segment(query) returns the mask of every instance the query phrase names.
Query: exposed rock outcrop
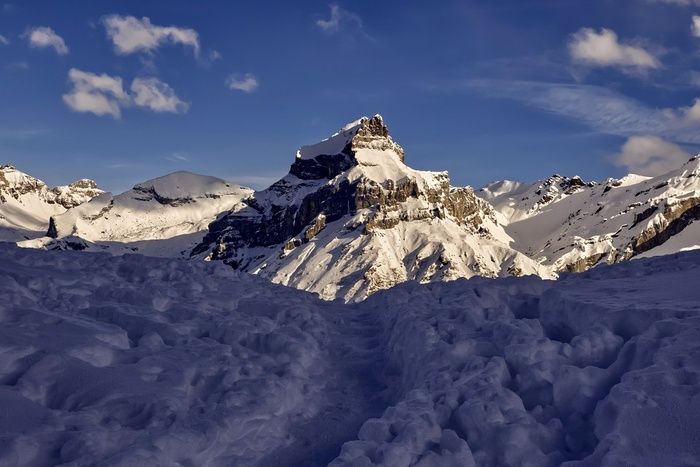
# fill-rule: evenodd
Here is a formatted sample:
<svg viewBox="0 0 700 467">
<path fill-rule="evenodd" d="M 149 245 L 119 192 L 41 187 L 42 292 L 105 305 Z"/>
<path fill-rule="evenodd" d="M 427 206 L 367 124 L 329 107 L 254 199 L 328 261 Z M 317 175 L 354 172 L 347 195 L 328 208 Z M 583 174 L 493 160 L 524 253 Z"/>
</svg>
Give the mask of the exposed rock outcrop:
<svg viewBox="0 0 700 467">
<path fill-rule="evenodd" d="M 326 298 L 355 299 L 406 280 L 447 280 L 476 274 L 495 275 L 508 274 L 508 270 L 527 274 L 537 272 L 538 266 L 496 239 L 489 231 L 499 229 L 488 203 L 477 198 L 471 188 L 451 188 L 448 173 L 416 171 L 405 165 L 404 149 L 392 139 L 382 117 L 361 118 L 319 144 L 300 148 L 287 176 L 245 201 L 248 207 L 219 217 L 211 224 L 203 242 L 193 250 L 192 255 L 223 261 L 237 269 L 265 275 L 278 282 L 318 292 Z M 386 235 L 403 237 L 390 244 L 378 247 Z M 317 270 L 323 266 L 332 281 L 320 280 Z M 480 243 L 486 251 L 476 252 Z"/>
</svg>

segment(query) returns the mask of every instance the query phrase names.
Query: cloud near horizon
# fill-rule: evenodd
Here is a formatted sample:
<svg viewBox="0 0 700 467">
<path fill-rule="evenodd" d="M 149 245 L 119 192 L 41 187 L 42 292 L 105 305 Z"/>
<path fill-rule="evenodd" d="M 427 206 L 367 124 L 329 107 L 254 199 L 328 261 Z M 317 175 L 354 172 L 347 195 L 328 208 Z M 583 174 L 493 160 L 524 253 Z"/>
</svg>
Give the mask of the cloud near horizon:
<svg viewBox="0 0 700 467">
<path fill-rule="evenodd" d="M 605 67 L 615 67 L 645 69 L 655 69 L 661 67 L 661 63 L 656 56 L 641 47 L 620 42 L 616 33 L 609 29 L 603 28 L 598 32 L 590 28 L 583 28 L 573 35 L 568 45 L 569 51 L 573 60 L 590 66 Z"/>
<path fill-rule="evenodd" d="M 112 41 L 116 54 L 127 55 L 140 52 L 147 53 L 152 53 L 161 46 L 167 44 L 180 44 L 192 48 L 195 56 L 199 56 L 200 48 L 199 35 L 194 29 L 171 26 L 164 27 L 152 24 L 148 17 L 137 18 L 132 16 L 109 15 L 102 19 L 108 38 Z"/>
<path fill-rule="evenodd" d="M 28 29 L 22 37 L 26 37 L 29 42 L 30 47 L 35 48 L 53 48 L 58 55 L 65 55 L 69 53 L 69 49 L 66 44 L 63 38 L 56 33 L 51 27 L 33 27 Z"/>
<path fill-rule="evenodd" d="M 620 153 L 616 154 L 613 158 L 614 163 L 619 166 L 625 167 L 635 174 L 650 176 L 657 176 L 679 167 L 690 157 L 688 153 L 678 145 L 667 141 L 657 136 L 635 136 L 629 138 L 623 146 Z"/>
</svg>

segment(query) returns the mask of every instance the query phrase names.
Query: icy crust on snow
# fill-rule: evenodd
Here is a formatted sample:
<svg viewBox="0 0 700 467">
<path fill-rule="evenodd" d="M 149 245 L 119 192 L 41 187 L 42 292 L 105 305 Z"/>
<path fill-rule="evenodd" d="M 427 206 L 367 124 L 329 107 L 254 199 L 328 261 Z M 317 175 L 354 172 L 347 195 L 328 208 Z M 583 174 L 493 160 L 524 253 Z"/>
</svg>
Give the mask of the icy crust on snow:
<svg viewBox="0 0 700 467">
<path fill-rule="evenodd" d="M 480 279 L 419 287 L 407 283 L 368 299 L 362 307 L 373 309 L 381 318 L 389 368 L 397 401 L 379 418 L 369 419 L 360 429 L 357 440 L 345 443 L 333 466 L 545 466 L 696 465 L 700 458 L 700 341 L 700 291 L 691 284 L 700 272 L 700 254 L 695 253 L 596 269 L 589 273 L 552 283 L 531 278 L 490 280 Z"/>
<path fill-rule="evenodd" d="M 323 302 L 306 293 L 277 286 L 252 276 L 236 273 L 222 264 L 70 252 L 44 252 L 0 246 L 0 460 L 0 465 L 33 466 L 64 465 L 130 466 L 134 465 L 281 466 L 315 465 L 350 466 L 621 466 L 696 465 L 700 456 L 700 289 L 693 285 L 700 272 L 700 251 L 600 268 L 554 282 L 534 278 L 476 279 L 426 285 L 405 283 L 357 305 Z"/>
</svg>

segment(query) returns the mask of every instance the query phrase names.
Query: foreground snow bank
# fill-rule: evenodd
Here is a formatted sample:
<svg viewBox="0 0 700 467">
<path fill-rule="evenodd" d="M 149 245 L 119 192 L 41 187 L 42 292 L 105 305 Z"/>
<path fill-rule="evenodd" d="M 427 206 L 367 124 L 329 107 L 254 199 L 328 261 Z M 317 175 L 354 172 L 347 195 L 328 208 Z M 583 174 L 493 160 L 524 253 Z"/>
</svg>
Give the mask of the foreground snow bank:
<svg viewBox="0 0 700 467">
<path fill-rule="evenodd" d="M 400 375 L 395 387 L 398 402 L 379 418 L 368 420 L 360 430 L 358 440 L 346 443 L 333 466 L 355 465 L 492 466 L 700 465 L 700 290 L 694 285 L 700 273 L 700 254 L 670 256 L 650 261 L 636 261 L 614 267 L 602 267 L 581 276 L 569 276 L 555 283 L 529 279 L 475 280 L 418 287 L 406 284 L 369 299 L 364 306 L 374 308 L 384 323 L 388 359 L 394 372 Z"/>
<path fill-rule="evenodd" d="M 222 265 L 128 256 L 111 258 L 101 255 L 38 252 L 0 247 L 0 465 L 125 465 L 247 465 L 287 442 L 289 422 L 315 414 L 313 401 L 322 384 L 313 378 L 324 371 L 318 340 L 325 332 L 316 299 L 308 294 L 262 283 L 262 279 L 238 275 Z"/>
<path fill-rule="evenodd" d="M 532 278 L 462 281 L 426 285 L 404 284 L 353 306 L 324 302 L 307 293 L 270 284 L 259 278 L 237 274 L 221 264 L 125 256 L 23 250 L 0 244 L 0 465 L 185 465 L 218 466 L 240 465 L 427 466 L 489 466 L 700 465 L 700 289 L 693 285 L 700 273 L 700 251 L 600 268 L 555 282 Z"/>
</svg>

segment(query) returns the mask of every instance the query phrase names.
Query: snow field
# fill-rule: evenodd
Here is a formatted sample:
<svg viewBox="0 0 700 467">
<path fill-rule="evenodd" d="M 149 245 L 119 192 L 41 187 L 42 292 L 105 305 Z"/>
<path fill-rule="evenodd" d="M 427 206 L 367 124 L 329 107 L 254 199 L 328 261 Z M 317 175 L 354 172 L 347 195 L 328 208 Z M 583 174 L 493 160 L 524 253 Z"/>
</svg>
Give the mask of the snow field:
<svg viewBox="0 0 700 467">
<path fill-rule="evenodd" d="M 692 285 L 700 272 L 700 251 L 597 268 L 553 282 L 535 278 L 475 279 L 424 285 L 404 283 L 355 305 L 322 301 L 309 294 L 234 272 L 222 264 L 129 256 L 24 250 L 0 244 L 0 466 L 86 465 L 311 466 L 578 466 L 700 466 L 700 290 Z"/>
</svg>

